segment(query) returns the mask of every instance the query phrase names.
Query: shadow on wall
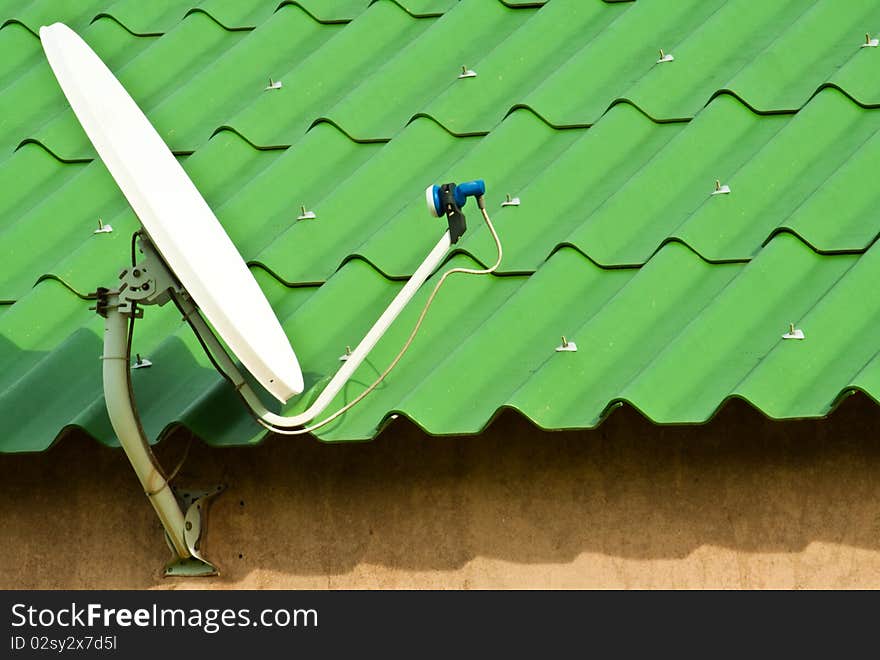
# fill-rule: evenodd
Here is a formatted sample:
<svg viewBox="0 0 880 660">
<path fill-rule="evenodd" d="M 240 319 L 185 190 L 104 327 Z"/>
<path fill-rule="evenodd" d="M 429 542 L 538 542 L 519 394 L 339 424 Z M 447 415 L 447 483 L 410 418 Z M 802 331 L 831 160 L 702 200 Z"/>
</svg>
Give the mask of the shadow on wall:
<svg viewBox="0 0 880 660">
<path fill-rule="evenodd" d="M 253 571 L 312 577 L 341 575 L 365 564 L 405 571 L 451 571 L 480 556 L 521 564 L 567 564 L 586 551 L 624 559 L 682 559 L 706 544 L 748 553 L 796 553 L 815 540 L 871 550 L 880 549 L 880 443 L 874 430 L 880 421 L 880 408 L 862 395 L 854 395 L 826 421 L 771 422 L 743 402 L 732 401 L 709 425 L 658 428 L 629 408 L 618 409 L 597 431 L 543 432 L 509 410 L 479 437 L 432 438 L 400 419 L 372 443 L 324 445 L 313 440 L 274 438 L 258 447 L 214 449 L 195 441 L 177 482 L 189 485 L 230 484 L 211 511 L 208 553 L 225 571 L 217 586 L 240 581 Z M 0 587 L 144 587 L 163 583 L 157 571 L 167 556 L 160 529 L 121 452 L 73 434 L 44 454 L 0 456 L 0 515 L 4 529 L 0 543 Z M 164 465 L 172 467 L 187 447 L 187 433 L 181 430 L 156 449 Z"/>
</svg>

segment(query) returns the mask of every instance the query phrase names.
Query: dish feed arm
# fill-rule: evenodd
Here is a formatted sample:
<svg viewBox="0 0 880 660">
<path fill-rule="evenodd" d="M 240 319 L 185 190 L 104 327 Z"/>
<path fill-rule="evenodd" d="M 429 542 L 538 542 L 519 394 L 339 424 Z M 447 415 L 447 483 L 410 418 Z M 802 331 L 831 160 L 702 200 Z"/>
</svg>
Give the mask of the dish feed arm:
<svg viewBox="0 0 880 660">
<path fill-rule="evenodd" d="M 466 230 L 465 218 L 462 208 L 469 197 L 474 197 L 487 220 L 484 203 L 485 183 L 479 179 L 459 184 L 451 183 L 429 186 L 426 190 L 426 199 L 430 214 L 436 217 L 446 216 L 448 229 L 413 274 L 312 404 L 303 412 L 293 416 L 279 415 L 268 410 L 253 390 L 201 315 L 193 301 L 186 296 L 175 296 L 175 301 L 190 324 L 215 366 L 234 386 L 246 404 L 261 424 L 270 430 L 289 433 L 311 422 L 329 406 L 401 312 L 432 273 L 440 266 L 452 245 L 456 243 Z M 359 401 L 360 397 L 321 423 L 325 423 Z M 299 429 L 303 433 L 309 429 Z"/>
<path fill-rule="evenodd" d="M 194 302 L 186 296 L 175 294 L 175 301 L 218 369 L 233 385 L 254 415 L 268 426 L 283 429 L 294 429 L 309 423 L 325 410 L 344 386 L 401 312 L 428 278 L 442 262 L 451 247 L 450 231 L 446 231 L 419 267 L 349 356 L 313 403 L 302 413 L 288 417 L 271 412 L 263 404 L 200 314 Z"/>
</svg>

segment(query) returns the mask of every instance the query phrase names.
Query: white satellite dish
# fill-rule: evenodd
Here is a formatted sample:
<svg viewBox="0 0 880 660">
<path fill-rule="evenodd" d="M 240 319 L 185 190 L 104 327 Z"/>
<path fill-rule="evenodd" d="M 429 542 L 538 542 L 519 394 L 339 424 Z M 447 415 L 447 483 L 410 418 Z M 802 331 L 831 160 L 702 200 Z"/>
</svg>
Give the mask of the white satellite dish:
<svg viewBox="0 0 880 660">
<path fill-rule="evenodd" d="M 143 225 L 152 243 L 220 336 L 262 386 L 282 402 L 303 391 L 304 385 L 300 366 L 289 342 L 269 304 L 236 248 L 203 198 L 157 132 L 124 88 L 101 60 L 79 36 L 63 23 L 40 28 L 40 38 L 50 65 L 73 110 L 95 148 Z"/>
<path fill-rule="evenodd" d="M 447 217 L 449 228 L 308 408 L 295 416 L 282 416 L 267 409 L 240 372 L 215 332 L 265 389 L 282 402 L 303 391 L 303 378 L 297 359 L 266 298 L 216 217 L 151 124 L 115 77 L 87 44 L 63 23 L 40 28 L 40 37 L 51 67 L 84 130 L 145 228 L 140 242 L 143 259 L 122 273 L 116 289 L 98 288 L 96 310 L 105 320 L 102 384 L 110 422 L 166 532 L 175 559 L 166 566 L 166 575 L 214 575 L 217 569 L 200 554 L 205 506 L 223 487 L 175 494 L 145 438 L 131 393 L 131 329 L 140 314 L 139 305 L 162 304 L 173 299 L 197 335 L 216 368 L 230 381 L 260 424 L 277 433 L 306 434 L 338 417 L 373 390 L 397 364 L 415 335 L 439 287 L 451 273 L 489 274 L 497 269 L 502 259 L 501 243 L 485 209 L 483 180 L 430 187 L 427 198 L 432 215 Z M 439 278 L 410 336 L 390 366 L 358 396 L 321 422 L 302 429 L 328 407 L 417 291 L 442 262 L 466 228 L 462 207 L 469 196 L 476 198 L 499 253 L 495 264 L 487 269 L 452 268 Z"/>
</svg>

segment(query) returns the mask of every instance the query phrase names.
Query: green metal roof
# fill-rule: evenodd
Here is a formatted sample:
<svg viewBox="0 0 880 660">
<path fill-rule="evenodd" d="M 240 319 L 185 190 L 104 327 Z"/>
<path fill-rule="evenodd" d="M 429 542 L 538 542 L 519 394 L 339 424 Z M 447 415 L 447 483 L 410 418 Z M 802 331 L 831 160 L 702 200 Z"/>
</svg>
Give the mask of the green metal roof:
<svg viewBox="0 0 880 660">
<path fill-rule="evenodd" d="M 488 203 L 506 249 L 499 276 L 449 280 L 409 353 L 379 389 L 319 435 L 326 440 L 365 440 L 401 414 L 433 434 L 479 433 L 504 406 L 514 408 L 545 429 L 594 427 L 618 405 L 631 404 L 656 423 L 704 423 L 731 397 L 741 397 L 773 418 L 824 416 L 853 389 L 880 398 L 880 305 L 871 285 L 880 278 L 880 259 L 874 245 L 880 226 L 880 48 L 859 47 L 880 28 L 877 0 L 793 0 L 758 4 L 745 0 L 551 0 L 545 3 L 492 0 L 318 0 L 281 3 L 107 0 L 0 2 L 0 451 L 42 451 L 69 426 L 80 426 L 104 443 L 114 443 L 99 385 L 102 320 L 89 310 L 88 292 L 114 282 L 138 222 L 86 139 L 48 68 L 35 32 L 44 23 L 62 19 L 80 32 L 128 88 L 182 162 L 251 267 L 296 348 L 310 388 L 289 410 L 301 408 L 335 369 L 346 346 L 355 345 L 443 230 L 425 215 L 422 190 L 428 183 L 484 177 L 489 188 Z M 135 349 L 155 364 L 133 374 L 144 425 L 151 440 L 182 423 L 213 444 L 244 444 L 264 436 L 171 308 L 149 308 L 136 330 Z M 422 291 L 330 409 L 352 398 L 386 366 L 408 334 L 427 291 Z M 486 266 L 494 257 L 491 239 L 472 211 L 469 231 L 448 263 Z M 805 330 L 805 341 L 782 340 L 790 322 Z M 576 353 L 556 353 L 562 334 L 579 345 Z M 317 212 L 317 220 L 295 222 L 301 204 Z M 520 207 L 499 208 L 506 193 L 521 197 Z M 477 71 L 477 78 L 457 79 L 462 64 Z M 731 188 L 730 195 L 711 195 L 717 180 Z M 281 90 L 264 90 L 269 77 L 284 82 Z M 115 230 L 94 236 L 99 218 Z M 658 65 L 659 48 L 676 58 Z"/>
</svg>

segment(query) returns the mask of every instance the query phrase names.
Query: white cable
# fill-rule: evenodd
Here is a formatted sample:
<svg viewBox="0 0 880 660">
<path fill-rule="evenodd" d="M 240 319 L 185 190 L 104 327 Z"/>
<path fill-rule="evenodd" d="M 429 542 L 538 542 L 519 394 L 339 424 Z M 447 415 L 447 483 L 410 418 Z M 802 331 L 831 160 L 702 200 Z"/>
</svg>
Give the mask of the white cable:
<svg viewBox="0 0 880 660">
<path fill-rule="evenodd" d="M 488 275 L 496 271 L 502 261 L 503 253 L 501 242 L 496 230 L 486 210 L 482 197 L 477 200 L 486 224 L 493 238 L 497 252 L 497 259 L 491 267 L 484 269 L 454 268 L 445 271 L 440 278 L 426 301 L 418 318 L 407 340 L 387 368 L 360 394 L 350 402 L 323 420 L 310 426 L 295 430 L 279 428 L 272 425 L 259 418 L 256 419 L 264 428 L 281 435 L 298 435 L 308 433 L 320 428 L 334 420 L 357 404 L 376 388 L 397 365 L 411 345 L 420 329 L 426 315 L 441 287 L 449 276 L 457 273 L 471 275 Z"/>
</svg>

